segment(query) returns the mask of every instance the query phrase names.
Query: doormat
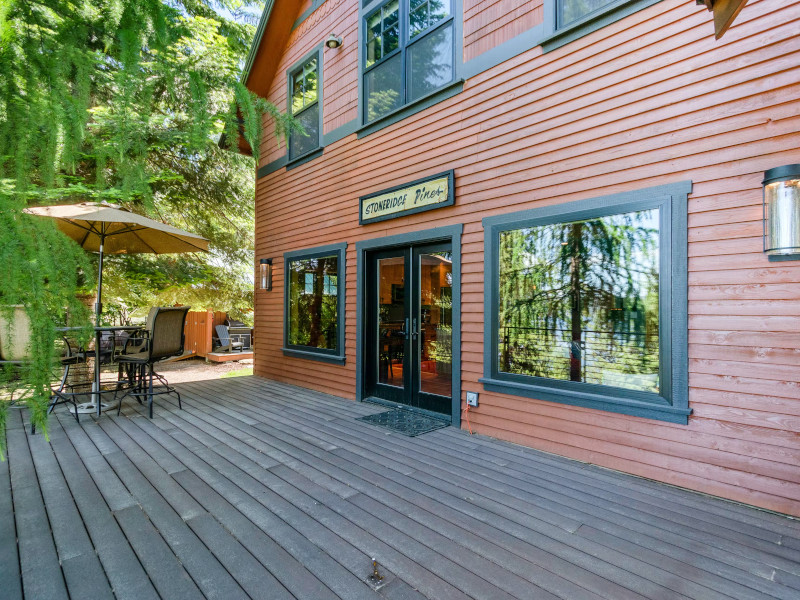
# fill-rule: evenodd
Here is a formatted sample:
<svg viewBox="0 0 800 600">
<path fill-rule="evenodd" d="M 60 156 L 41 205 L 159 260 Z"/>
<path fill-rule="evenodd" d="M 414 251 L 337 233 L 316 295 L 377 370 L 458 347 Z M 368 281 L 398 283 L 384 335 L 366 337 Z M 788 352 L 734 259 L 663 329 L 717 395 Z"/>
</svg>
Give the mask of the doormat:
<svg viewBox="0 0 800 600">
<path fill-rule="evenodd" d="M 395 409 L 389 411 L 357 418 L 359 420 L 367 422 L 399 433 L 411 437 L 418 436 L 450 425 L 451 424 L 443 419 L 428 416 L 406 409 Z"/>
</svg>

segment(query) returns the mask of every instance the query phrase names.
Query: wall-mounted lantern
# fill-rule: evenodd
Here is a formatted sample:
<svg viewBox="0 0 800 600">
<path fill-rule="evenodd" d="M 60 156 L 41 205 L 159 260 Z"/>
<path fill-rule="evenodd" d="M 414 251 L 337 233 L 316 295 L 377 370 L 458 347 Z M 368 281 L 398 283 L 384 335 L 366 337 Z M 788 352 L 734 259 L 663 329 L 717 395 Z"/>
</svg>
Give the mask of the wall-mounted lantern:
<svg viewBox="0 0 800 600">
<path fill-rule="evenodd" d="M 272 288 L 272 258 L 262 258 L 260 261 L 260 288 L 269 292 Z"/>
<path fill-rule="evenodd" d="M 325 41 L 325 45 L 327 48 L 334 49 L 341 47 L 343 42 L 342 37 L 338 36 L 334 33 L 331 33 Z"/>
<path fill-rule="evenodd" d="M 792 164 L 771 169 L 765 172 L 763 182 L 764 253 L 777 259 L 800 259 L 800 164 Z"/>
</svg>

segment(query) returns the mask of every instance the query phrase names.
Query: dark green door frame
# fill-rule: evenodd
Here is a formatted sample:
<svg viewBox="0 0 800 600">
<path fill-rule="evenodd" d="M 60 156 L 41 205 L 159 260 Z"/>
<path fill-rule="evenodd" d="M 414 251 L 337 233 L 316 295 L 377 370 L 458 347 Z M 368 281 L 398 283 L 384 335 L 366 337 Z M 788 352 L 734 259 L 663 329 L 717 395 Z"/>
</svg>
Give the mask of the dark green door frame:
<svg viewBox="0 0 800 600">
<path fill-rule="evenodd" d="M 357 265 L 357 318 L 356 369 L 356 399 L 361 402 L 367 398 L 365 361 L 366 357 L 365 341 L 367 330 L 365 320 L 367 316 L 367 296 L 366 292 L 367 266 L 367 253 L 379 250 L 397 248 L 406 246 L 440 242 L 450 242 L 452 250 L 452 324 L 452 394 L 451 421 L 454 426 L 460 427 L 461 390 L 461 376 L 460 372 L 461 352 L 461 235 L 464 227 L 459 224 L 409 233 L 371 239 L 356 243 Z"/>
</svg>

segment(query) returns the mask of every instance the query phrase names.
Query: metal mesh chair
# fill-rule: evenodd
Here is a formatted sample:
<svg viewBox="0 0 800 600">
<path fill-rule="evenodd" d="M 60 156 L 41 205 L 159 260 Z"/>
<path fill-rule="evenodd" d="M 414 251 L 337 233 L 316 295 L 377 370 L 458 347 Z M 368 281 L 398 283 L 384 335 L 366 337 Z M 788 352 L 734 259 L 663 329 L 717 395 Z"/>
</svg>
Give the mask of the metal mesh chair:
<svg viewBox="0 0 800 600">
<path fill-rule="evenodd" d="M 128 374 L 129 389 L 120 399 L 117 414 L 120 414 L 122 402 L 127 396 L 134 396 L 141 404 L 144 397 L 148 403 L 149 418 L 153 416 L 153 399 L 155 395 L 173 394 L 178 398 L 179 408 L 182 408 L 180 395 L 174 387 L 170 386 L 167 380 L 154 372 L 154 363 L 183 354 L 184 349 L 184 330 L 186 317 L 190 307 L 159 307 L 152 313 L 152 321 L 149 333 L 142 342 L 141 348 L 133 353 L 125 353 L 118 357 L 118 361 L 125 369 Z M 140 340 L 131 337 L 129 341 L 133 344 Z M 154 385 L 154 379 L 159 381 L 158 386 Z"/>
</svg>

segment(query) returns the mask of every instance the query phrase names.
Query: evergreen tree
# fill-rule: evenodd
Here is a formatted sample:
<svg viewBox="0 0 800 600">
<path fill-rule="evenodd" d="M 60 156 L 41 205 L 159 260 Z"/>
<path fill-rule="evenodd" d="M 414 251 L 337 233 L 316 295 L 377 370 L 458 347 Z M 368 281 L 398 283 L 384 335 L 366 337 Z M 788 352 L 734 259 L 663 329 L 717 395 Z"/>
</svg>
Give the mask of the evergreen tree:
<svg viewBox="0 0 800 600">
<path fill-rule="evenodd" d="M 234 16 L 263 3 L 257 0 L 1 0 L 0 5 L 0 223 L 0 306 L 24 304 L 32 324 L 32 368 L 6 368 L 1 376 L 7 384 L 13 378 L 30 389 L 31 420 L 44 431 L 49 390 L 49 365 L 53 360 L 56 325 L 63 323 L 68 308 L 73 323 L 88 323 L 88 315 L 74 298 L 78 287 L 92 288 L 92 270 L 82 250 L 59 233 L 52 223 L 23 216 L 26 205 L 108 200 L 210 237 L 215 250 L 208 259 L 130 259 L 110 268 L 123 278 L 128 273 L 158 272 L 171 264 L 176 275 L 160 292 L 202 271 L 205 280 L 214 280 L 213 268 L 235 256 L 240 263 L 253 243 L 247 220 L 252 218 L 252 193 L 232 190 L 253 173 L 252 160 L 219 151 L 215 142 L 224 130 L 235 141 L 241 128 L 257 159 L 262 114 L 274 118 L 280 136 L 297 126 L 265 100 L 255 97 L 238 81 L 242 61 L 253 35 L 254 25 L 219 16 L 218 10 Z M 0 431 L 5 420 L 7 403 L 0 399 Z"/>
</svg>

